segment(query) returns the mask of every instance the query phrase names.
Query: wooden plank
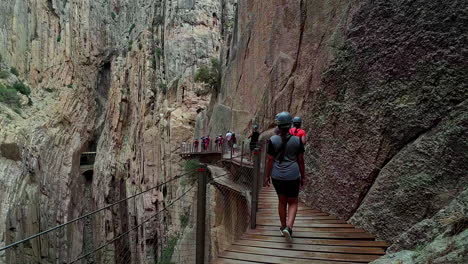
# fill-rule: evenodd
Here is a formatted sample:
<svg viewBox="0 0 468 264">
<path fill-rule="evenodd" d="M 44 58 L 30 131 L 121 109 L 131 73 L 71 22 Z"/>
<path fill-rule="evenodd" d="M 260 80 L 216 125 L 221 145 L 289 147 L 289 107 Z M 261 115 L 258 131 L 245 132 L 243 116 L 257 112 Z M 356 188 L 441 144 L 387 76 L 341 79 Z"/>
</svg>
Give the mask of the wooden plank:
<svg viewBox="0 0 468 264">
<path fill-rule="evenodd" d="M 231 259 L 219 257 L 213 262 L 216 264 L 246 264 L 259 263 L 257 262 L 245 261 L 243 260 Z"/>
<path fill-rule="evenodd" d="M 295 226 L 299 226 L 318 225 L 316 224 L 323 225 L 339 225 L 335 227 L 341 227 L 352 226 L 354 225 L 349 224 L 342 220 L 326 219 L 322 220 L 302 219 L 296 219 L 295 222 Z M 270 218 L 262 218 L 258 220 L 257 221 L 257 225 L 276 226 L 278 226 L 279 217 L 274 217 Z M 315 226 L 310 226 L 313 227 Z M 316 226 L 319 227 L 321 226 Z M 329 226 L 332 227 L 334 226 Z"/>
<path fill-rule="evenodd" d="M 274 249 L 254 247 L 233 245 L 227 251 L 234 252 L 247 253 L 254 254 L 270 256 L 275 256 L 279 255 L 285 257 L 304 259 L 328 260 L 341 261 L 369 262 L 373 261 L 380 257 L 379 255 L 352 254 L 336 253 L 314 252 L 298 251 L 290 250 Z"/>
<path fill-rule="evenodd" d="M 384 255 L 385 251 L 379 247 L 362 247 L 344 246 L 322 245 L 309 245 L 299 244 L 279 243 L 269 242 L 250 240 L 239 240 L 234 242 L 235 245 L 258 247 L 277 249 L 283 249 L 303 251 L 331 252 L 338 253 L 356 253 L 369 254 Z"/>
<path fill-rule="evenodd" d="M 345 224 L 346 222 L 342 220 L 338 220 L 336 217 L 332 216 L 309 216 L 297 215 L 295 219 L 298 220 L 328 220 L 343 221 Z M 270 219 L 279 220 L 279 216 L 277 215 L 264 215 L 260 217 L 257 217 L 257 219 L 264 219 L 268 220 Z M 257 216 L 259 215 L 258 213 Z"/>
<path fill-rule="evenodd" d="M 354 226 L 350 224 L 334 223 L 306 223 L 298 221 L 295 221 L 294 226 L 294 230 L 299 227 L 303 228 L 307 228 L 311 227 L 316 228 L 354 228 Z M 279 223 L 269 223 L 265 224 L 257 222 L 257 226 L 262 227 L 270 227 L 268 228 L 274 227 L 275 230 L 279 225 L 277 224 Z"/>
<path fill-rule="evenodd" d="M 327 238 L 350 239 L 374 239 L 375 236 L 368 233 L 356 233 L 350 232 L 346 233 L 346 232 L 341 233 L 337 232 L 307 232 L 293 231 L 293 239 L 297 237 L 298 238 Z M 279 231 L 259 230 L 249 230 L 247 234 L 253 234 L 279 237 L 281 236 Z"/>
<path fill-rule="evenodd" d="M 328 245 L 345 246 L 368 247 L 384 247 L 382 248 L 389 247 L 387 243 L 383 241 L 377 241 L 355 240 L 348 240 L 326 239 L 316 239 L 298 238 L 293 238 L 292 244 L 318 245 Z M 277 237 L 273 236 L 268 236 L 253 234 L 244 234 L 240 239 L 262 241 L 271 242 L 284 243 L 285 241 L 284 237 L 278 236 Z"/>
<path fill-rule="evenodd" d="M 316 213 L 310 212 L 300 211 L 300 215 L 299 212 L 296 216 L 296 217 L 313 216 L 329 216 L 328 214 L 322 213 Z M 266 216 L 276 216 L 278 215 L 278 211 L 276 210 L 267 211 L 263 210 L 259 210 L 257 214 L 257 216 L 261 216 L 259 217 Z"/>
<path fill-rule="evenodd" d="M 336 233 L 334 232 L 341 233 L 365 233 L 366 231 L 362 229 L 358 229 L 353 227 L 329 228 L 331 227 L 294 227 L 293 230 L 293 235 L 297 232 L 331 232 Z M 256 226 L 258 227 L 254 230 L 266 230 L 275 231 L 278 229 L 270 226 Z"/>
<path fill-rule="evenodd" d="M 250 261 L 254 263 L 259 263 L 282 264 L 357 264 L 357 262 L 342 262 L 322 260 L 318 260 L 302 259 L 292 258 L 273 256 L 258 255 L 254 254 L 235 252 L 226 251 L 222 257 L 224 258 L 242 260 L 246 261 Z"/>
</svg>

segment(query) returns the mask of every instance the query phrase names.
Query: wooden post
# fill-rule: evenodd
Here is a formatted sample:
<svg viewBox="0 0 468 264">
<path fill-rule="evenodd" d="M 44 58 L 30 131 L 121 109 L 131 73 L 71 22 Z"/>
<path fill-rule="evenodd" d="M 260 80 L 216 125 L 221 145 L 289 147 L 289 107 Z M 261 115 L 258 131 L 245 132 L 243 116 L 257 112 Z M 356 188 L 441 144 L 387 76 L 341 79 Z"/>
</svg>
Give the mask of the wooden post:
<svg viewBox="0 0 468 264">
<path fill-rule="evenodd" d="M 206 215 L 206 196 L 207 174 L 207 166 L 203 163 L 198 170 L 198 181 L 197 204 L 197 214 L 196 245 L 196 264 L 204 264 L 205 250 L 205 231 L 206 223 L 205 225 Z"/>
<path fill-rule="evenodd" d="M 256 228 L 256 215 L 258 207 L 258 191 L 259 193 L 258 183 L 260 179 L 260 151 L 258 147 L 256 147 L 253 153 L 254 165 L 254 169 L 252 185 L 252 194 L 251 215 L 251 220 L 250 224 L 252 230 Z"/>
</svg>

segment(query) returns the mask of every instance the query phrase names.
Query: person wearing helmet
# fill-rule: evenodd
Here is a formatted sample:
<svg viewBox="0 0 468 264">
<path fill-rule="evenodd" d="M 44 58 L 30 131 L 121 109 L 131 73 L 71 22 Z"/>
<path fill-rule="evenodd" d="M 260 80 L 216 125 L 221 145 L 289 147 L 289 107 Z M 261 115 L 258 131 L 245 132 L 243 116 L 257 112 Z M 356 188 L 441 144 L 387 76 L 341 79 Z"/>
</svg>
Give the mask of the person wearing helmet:
<svg viewBox="0 0 468 264">
<path fill-rule="evenodd" d="M 193 143 L 194 151 L 194 152 L 198 152 L 199 141 L 198 138 L 195 138 Z"/>
<path fill-rule="evenodd" d="M 233 131 L 232 133 L 231 140 L 231 151 L 233 151 L 233 154 L 236 150 L 237 146 L 237 140 L 236 135 Z"/>
<path fill-rule="evenodd" d="M 304 185 L 306 177 L 305 173 L 304 156 L 304 146 L 302 141 L 299 137 L 291 135 L 289 131 L 293 122 L 292 116 L 287 112 L 281 112 L 276 117 L 276 123 L 279 131 L 279 135 L 275 135 L 271 137 L 268 143 L 267 154 L 267 161 L 265 171 L 264 187 L 269 187 L 272 182 L 278 196 L 279 202 L 278 207 L 278 211 L 281 224 L 280 231 L 283 236 L 290 242 L 292 241 L 292 230 L 297 212 L 298 208 L 298 200 L 299 188 Z"/>
<path fill-rule="evenodd" d="M 252 160 L 252 157 L 254 149 L 257 147 L 259 139 L 260 134 L 258 131 L 258 125 L 254 125 L 253 128 L 253 130 L 251 134 L 248 138 L 250 139 L 250 160 Z"/>
<path fill-rule="evenodd" d="M 306 144 L 306 134 L 305 130 L 301 129 L 302 121 L 303 120 L 299 117 L 297 116 L 293 118 L 293 126 L 290 130 L 289 133 L 292 135 L 299 137 L 303 143 L 304 144 Z"/>
<path fill-rule="evenodd" d="M 206 137 L 205 138 L 205 147 L 206 151 L 209 151 L 210 149 L 210 143 L 211 139 L 209 135 Z"/>
<path fill-rule="evenodd" d="M 217 145 L 216 149 L 219 151 L 223 150 L 222 149 L 223 143 L 224 143 L 224 139 L 222 135 L 220 134 L 217 138 L 217 142 L 214 142 L 218 144 Z"/>
<path fill-rule="evenodd" d="M 206 150 L 206 138 L 203 136 L 200 141 L 201 141 L 201 144 L 202 152 L 205 152 Z"/>
</svg>

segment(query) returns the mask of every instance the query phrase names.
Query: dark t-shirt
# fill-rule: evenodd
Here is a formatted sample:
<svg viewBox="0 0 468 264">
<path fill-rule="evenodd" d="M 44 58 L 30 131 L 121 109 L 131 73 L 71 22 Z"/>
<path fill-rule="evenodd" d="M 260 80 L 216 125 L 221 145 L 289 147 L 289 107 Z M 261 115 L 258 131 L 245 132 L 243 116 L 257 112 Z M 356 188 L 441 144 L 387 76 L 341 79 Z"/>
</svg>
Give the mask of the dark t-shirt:
<svg viewBox="0 0 468 264">
<path fill-rule="evenodd" d="M 279 160 L 280 156 L 282 141 L 281 136 L 275 135 L 270 138 L 267 150 L 267 153 L 275 158 L 271 176 L 273 179 L 282 180 L 297 180 L 300 176 L 300 172 L 298 162 L 297 162 L 299 154 L 304 153 L 304 146 L 302 142 L 299 137 L 294 136 L 290 136 L 289 140 L 287 141 L 286 148 L 284 151 L 284 157 L 282 161 Z"/>
<path fill-rule="evenodd" d="M 251 141 L 249 142 L 253 143 L 257 143 L 259 139 L 260 133 L 258 132 L 253 132 L 251 136 Z"/>
</svg>

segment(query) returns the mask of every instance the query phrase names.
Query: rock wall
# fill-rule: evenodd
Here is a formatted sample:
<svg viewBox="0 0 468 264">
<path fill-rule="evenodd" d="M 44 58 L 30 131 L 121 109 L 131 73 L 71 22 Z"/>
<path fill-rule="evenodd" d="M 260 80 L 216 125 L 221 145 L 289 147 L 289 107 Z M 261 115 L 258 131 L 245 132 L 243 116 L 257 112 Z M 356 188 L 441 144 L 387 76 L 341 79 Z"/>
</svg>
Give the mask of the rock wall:
<svg viewBox="0 0 468 264">
<path fill-rule="evenodd" d="M 182 171 L 177 151 L 181 141 L 191 140 L 197 112 L 208 107 L 207 96 L 199 97 L 195 92 L 202 88 L 203 84 L 192 84 L 193 76 L 199 66 L 219 55 L 229 29 L 225 23 L 232 21 L 235 1 L 221 0 L 192 1 L 188 0 L 138 0 L 87 1 L 75 0 L 62 1 L 54 0 L 9 0 L 0 2 L 0 54 L 4 64 L 18 69 L 20 78 L 32 88 L 32 105 L 24 105 L 18 113 L 0 103 L 0 143 L 1 147 L 0 164 L 1 199 L 0 210 L 0 246 L 65 222 L 83 213 L 89 205 L 79 201 L 84 199 L 86 182 L 79 170 L 80 153 L 96 147 L 97 155 L 91 187 L 92 208 L 95 209 L 169 179 Z M 168 195 L 156 190 L 141 196 L 130 205 L 124 205 L 100 215 L 92 233 L 97 245 L 149 217 L 162 208 L 181 191 L 174 187 Z M 160 255 L 168 237 L 166 232 L 180 232 L 180 210 L 176 208 L 168 213 L 164 219 L 151 221 L 142 232 L 135 233 L 122 243 L 131 254 L 131 263 L 152 262 Z M 42 242 L 34 240 L 8 259 L 9 263 L 29 263 L 37 260 L 70 259 L 84 253 L 81 232 L 83 226 L 77 225 L 69 230 L 75 237 L 57 235 L 58 239 L 45 238 Z M 117 256 L 119 249 L 109 248 L 95 255 L 98 262 L 104 262 Z M 12 152 L 20 152 L 20 157 L 12 159 Z M 5 255 L 0 255 L 0 263 L 7 261 Z"/>
<path fill-rule="evenodd" d="M 306 203 L 361 226 L 393 244 L 392 248 L 396 251 L 409 243 L 404 234 L 413 228 L 422 232 L 417 226 L 444 210 L 467 186 L 467 126 L 466 103 L 468 93 L 465 57 L 468 36 L 464 26 L 467 21 L 467 3 L 463 1 L 364 1 L 279 1 L 239 1 L 236 23 L 232 40 L 223 57 L 225 68 L 222 88 L 207 114 L 212 133 L 216 134 L 230 129 L 244 136 L 249 134 L 252 123 L 258 123 L 264 132 L 274 126 L 273 119 L 277 112 L 286 110 L 303 117 L 309 136 L 306 151 L 306 162 L 310 180 L 302 195 Z M 417 240 L 422 245 L 427 245 L 438 236 L 434 235 L 424 240 Z M 452 263 L 463 263 L 458 252 Z M 449 248 L 436 258 L 442 258 L 451 252 Z M 403 249 L 414 250 L 417 245 L 411 244 Z M 419 252 L 414 252 L 413 260 L 418 261 Z M 444 231 L 438 230 L 433 233 L 440 235 Z"/>
</svg>

